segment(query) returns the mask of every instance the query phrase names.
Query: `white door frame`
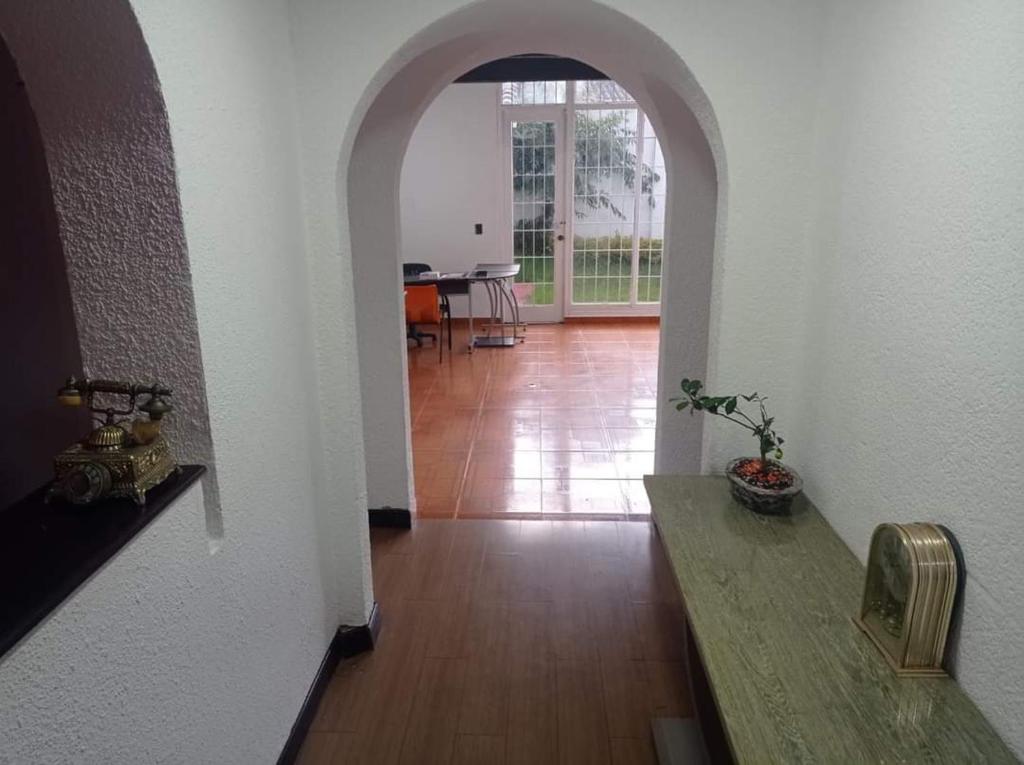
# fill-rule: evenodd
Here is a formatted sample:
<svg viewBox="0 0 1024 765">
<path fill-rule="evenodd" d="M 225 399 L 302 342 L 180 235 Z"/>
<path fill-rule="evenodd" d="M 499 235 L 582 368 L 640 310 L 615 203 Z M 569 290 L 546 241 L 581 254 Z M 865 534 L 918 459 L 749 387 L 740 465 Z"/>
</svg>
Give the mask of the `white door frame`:
<svg viewBox="0 0 1024 765">
<path fill-rule="evenodd" d="M 514 230 L 512 177 L 511 122 L 552 122 L 555 126 L 555 181 L 554 206 L 555 238 L 553 251 L 554 259 L 554 278 L 553 303 L 549 306 L 520 305 L 520 314 L 526 322 L 545 323 L 561 322 L 565 314 L 565 286 L 567 270 L 566 257 L 567 246 L 571 241 L 569 227 L 566 217 L 567 205 L 565 180 L 568 176 L 565 165 L 569 112 L 565 104 L 524 106 L 523 105 L 505 106 L 500 110 L 503 153 L 501 180 L 503 188 L 499 198 L 503 200 L 504 255 L 507 262 L 514 262 L 513 234 Z"/>
</svg>

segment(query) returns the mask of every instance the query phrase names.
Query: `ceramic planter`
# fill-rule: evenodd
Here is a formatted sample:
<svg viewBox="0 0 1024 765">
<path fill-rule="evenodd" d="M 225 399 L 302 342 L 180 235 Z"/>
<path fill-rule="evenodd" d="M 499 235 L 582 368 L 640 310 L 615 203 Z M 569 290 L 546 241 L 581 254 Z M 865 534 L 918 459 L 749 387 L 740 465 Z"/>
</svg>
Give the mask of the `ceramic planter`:
<svg viewBox="0 0 1024 765">
<path fill-rule="evenodd" d="M 802 480 L 795 470 L 780 463 L 771 463 L 784 469 L 792 476 L 793 482 L 791 486 L 780 489 L 762 488 L 748 483 L 734 472 L 736 465 L 750 458 L 739 458 L 730 462 L 726 468 L 726 475 L 730 483 L 731 494 L 740 504 L 757 513 L 768 515 L 781 515 L 788 514 L 793 500 L 802 490 Z"/>
</svg>

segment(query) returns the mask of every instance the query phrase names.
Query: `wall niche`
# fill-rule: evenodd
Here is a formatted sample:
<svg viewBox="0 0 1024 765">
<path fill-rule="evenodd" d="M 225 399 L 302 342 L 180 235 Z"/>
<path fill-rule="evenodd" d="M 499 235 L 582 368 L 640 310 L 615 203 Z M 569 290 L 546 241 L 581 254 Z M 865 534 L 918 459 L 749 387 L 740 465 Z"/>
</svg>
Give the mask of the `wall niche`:
<svg viewBox="0 0 1024 765">
<path fill-rule="evenodd" d="M 0 508 L 6 507 L 51 478 L 53 456 L 85 433 L 89 425 L 88 412 L 58 407 L 54 393 L 68 375 L 82 371 L 82 361 L 70 290 L 43 144 L 28 93 L 8 49 L 0 39 L 0 248 L 0 434 Z"/>
</svg>

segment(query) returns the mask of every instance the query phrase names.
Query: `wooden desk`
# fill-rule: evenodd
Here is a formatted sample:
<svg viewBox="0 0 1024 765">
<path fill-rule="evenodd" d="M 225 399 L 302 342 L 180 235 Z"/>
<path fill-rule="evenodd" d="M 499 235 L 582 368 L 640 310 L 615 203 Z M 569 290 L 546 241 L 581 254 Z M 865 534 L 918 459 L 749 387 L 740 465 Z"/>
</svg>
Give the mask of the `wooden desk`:
<svg viewBox="0 0 1024 765">
<path fill-rule="evenodd" d="M 403 282 L 405 287 L 414 286 L 422 286 L 437 285 L 439 289 L 439 294 L 456 295 L 465 295 L 469 293 L 470 278 L 459 276 L 425 277 L 417 276 L 407 276 L 403 277 Z"/>
<path fill-rule="evenodd" d="M 684 600 L 693 644 L 690 654 L 698 687 L 704 674 L 712 697 L 703 703 L 705 712 L 716 711 L 731 756 L 740 763 L 869 763 L 886 762 L 1011 763 L 1018 762 L 960 687 L 949 678 L 897 678 L 877 650 L 851 621 L 859 606 L 864 576 L 863 566 L 810 503 L 799 497 L 791 517 L 760 517 L 731 500 L 724 476 L 645 476 L 657 528 Z M 713 750 L 714 730 L 706 735 Z M 715 723 L 702 719 L 702 729 Z"/>
</svg>

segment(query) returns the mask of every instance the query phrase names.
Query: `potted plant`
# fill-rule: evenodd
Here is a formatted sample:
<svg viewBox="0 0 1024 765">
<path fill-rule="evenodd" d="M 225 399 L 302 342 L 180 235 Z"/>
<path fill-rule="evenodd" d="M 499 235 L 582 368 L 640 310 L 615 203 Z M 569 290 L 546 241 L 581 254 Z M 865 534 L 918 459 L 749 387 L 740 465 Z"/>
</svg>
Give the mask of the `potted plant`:
<svg viewBox="0 0 1024 765">
<path fill-rule="evenodd" d="M 732 460 L 726 467 L 726 475 L 730 483 L 732 496 L 741 504 L 758 513 L 777 515 L 787 513 L 795 496 L 802 490 L 802 480 L 795 471 L 779 462 L 783 455 L 781 447 L 784 441 L 773 428 L 774 418 L 768 415 L 765 405 L 766 398 L 757 393 L 735 396 L 708 396 L 701 393 L 704 384 L 699 380 L 682 379 L 681 386 L 684 396 L 671 399 L 679 410 L 701 411 L 722 417 L 750 431 L 759 443 L 760 458 L 746 457 Z M 758 406 L 760 422 L 740 410 L 739 399 Z M 775 460 L 768 459 L 771 452 Z"/>
</svg>

